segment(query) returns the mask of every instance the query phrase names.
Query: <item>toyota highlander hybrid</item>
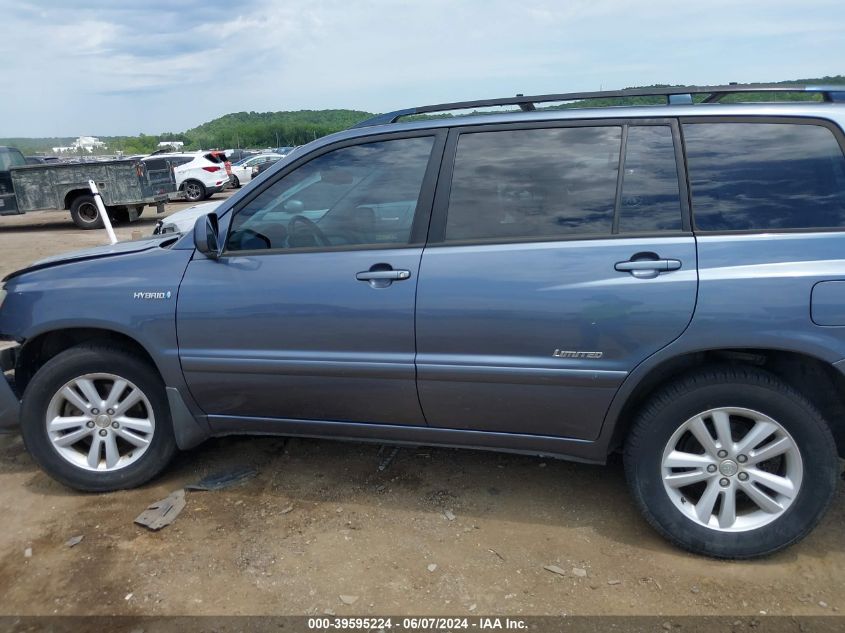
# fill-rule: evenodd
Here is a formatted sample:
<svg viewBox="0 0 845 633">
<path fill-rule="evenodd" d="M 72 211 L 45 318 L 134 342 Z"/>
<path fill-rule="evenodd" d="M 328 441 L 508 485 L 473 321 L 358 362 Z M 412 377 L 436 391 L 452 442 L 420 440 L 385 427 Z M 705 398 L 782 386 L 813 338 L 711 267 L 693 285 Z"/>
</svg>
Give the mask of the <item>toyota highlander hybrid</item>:
<svg viewBox="0 0 845 633">
<path fill-rule="evenodd" d="M 0 421 L 19 426 L 29 452 L 52 477 L 78 490 L 105 491 L 141 485 L 164 469 L 175 453 L 215 436 L 242 433 L 337 438 L 509 451 L 598 463 L 621 451 L 634 500 L 653 527 L 680 547 L 716 557 L 741 558 L 768 554 L 802 539 L 819 521 L 835 493 L 845 435 L 845 87 L 732 85 L 508 98 L 420 107 L 385 114 L 300 148 L 185 230 L 54 257 L 7 276 L 0 297 L 0 338 L 16 343 L 1 354 Z M 646 95 L 665 98 L 665 106 L 589 107 L 594 98 L 624 99 Z M 745 95 L 782 91 L 816 97 L 816 101 L 735 103 Z M 435 117 L 436 112 L 464 110 L 469 116 Z M 493 106 L 511 106 L 514 111 L 485 114 Z"/>
</svg>

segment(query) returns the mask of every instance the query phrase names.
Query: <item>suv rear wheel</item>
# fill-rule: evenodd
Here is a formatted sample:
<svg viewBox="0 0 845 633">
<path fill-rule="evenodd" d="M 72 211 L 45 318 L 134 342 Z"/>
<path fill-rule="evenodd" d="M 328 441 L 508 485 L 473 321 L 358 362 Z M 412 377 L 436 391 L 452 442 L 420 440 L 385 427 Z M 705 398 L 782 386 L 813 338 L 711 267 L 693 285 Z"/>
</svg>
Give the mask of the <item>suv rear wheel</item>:
<svg viewBox="0 0 845 633">
<path fill-rule="evenodd" d="M 196 180 L 187 180 L 183 186 L 183 188 L 186 200 L 193 202 L 204 200 L 206 197 L 206 190 L 204 185 L 200 182 Z"/>
<path fill-rule="evenodd" d="M 70 487 L 86 491 L 107 491 L 138 486 L 159 473 L 175 454 L 176 448 L 164 386 L 156 371 L 142 360 L 121 350 L 108 347 L 79 346 L 62 352 L 46 363 L 31 380 L 24 395 L 21 412 L 22 433 L 27 449 L 36 460 L 51 476 Z"/>
<path fill-rule="evenodd" d="M 802 539 L 820 520 L 834 495 L 839 467 L 834 440 L 830 429 L 817 410 L 801 395 L 774 376 L 754 368 L 725 367 L 699 372 L 669 385 L 653 397 L 639 415 L 629 435 L 625 450 L 625 469 L 635 499 L 649 523 L 670 540 L 689 551 L 722 558 L 748 558 L 772 553 Z"/>
</svg>

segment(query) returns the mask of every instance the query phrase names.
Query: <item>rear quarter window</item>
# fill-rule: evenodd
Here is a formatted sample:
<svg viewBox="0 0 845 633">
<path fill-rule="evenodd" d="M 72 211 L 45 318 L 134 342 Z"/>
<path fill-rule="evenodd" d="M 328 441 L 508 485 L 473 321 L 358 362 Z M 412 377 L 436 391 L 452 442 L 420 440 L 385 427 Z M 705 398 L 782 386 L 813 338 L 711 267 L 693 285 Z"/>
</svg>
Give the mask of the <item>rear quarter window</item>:
<svg viewBox="0 0 845 633">
<path fill-rule="evenodd" d="M 703 231 L 768 230 L 845 228 L 845 156 L 834 133 L 823 125 L 780 123 L 710 122 L 683 124 L 696 229 Z"/>
</svg>

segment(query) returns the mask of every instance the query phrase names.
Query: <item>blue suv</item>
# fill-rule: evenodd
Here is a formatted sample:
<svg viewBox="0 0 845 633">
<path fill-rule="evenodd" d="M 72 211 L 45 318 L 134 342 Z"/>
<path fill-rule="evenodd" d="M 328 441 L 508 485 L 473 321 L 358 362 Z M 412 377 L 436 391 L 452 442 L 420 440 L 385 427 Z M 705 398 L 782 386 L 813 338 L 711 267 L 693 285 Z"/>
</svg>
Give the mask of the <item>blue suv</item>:
<svg viewBox="0 0 845 633">
<path fill-rule="evenodd" d="M 17 342 L 0 356 L 7 381 L 0 381 L 0 421 L 19 425 L 28 451 L 53 478 L 82 491 L 105 491 L 140 485 L 159 473 L 176 453 L 210 437 L 243 433 L 350 439 L 499 450 L 601 463 L 620 450 L 635 501 L 654 528 L 679 546 L 714 557 L 741 558 L 768 554 L 802 539 L 818 522 L 835 494 L 845 437 L 845 87 L 733 85 L 522 97 L 428 106 L 384 114 L 297 150 L 186 231 L 64 255 L 8 275 L 1 293 L 0 338 Z M 743 102 L 743 96 L 787 91 L 816 99 L 796 102 Z M 595 99 L 663 99 L 664 104 L 590 108 Z M 512 106 L 512 112 L 479 113 L 492 106 Z M 470 111 L 469 116 L 431 116 L 444 111 Z"/>
</svg>

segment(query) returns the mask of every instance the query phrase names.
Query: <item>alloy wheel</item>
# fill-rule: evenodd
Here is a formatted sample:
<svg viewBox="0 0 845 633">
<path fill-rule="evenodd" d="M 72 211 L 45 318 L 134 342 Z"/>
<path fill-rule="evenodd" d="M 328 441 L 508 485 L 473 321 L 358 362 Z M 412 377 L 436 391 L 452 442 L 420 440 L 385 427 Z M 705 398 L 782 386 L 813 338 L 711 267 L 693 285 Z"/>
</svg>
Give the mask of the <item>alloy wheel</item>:
<svg viewBox="0 0 845 633">
<path fill-rule="evenodd" d="M 49 403 L 45 420 L 47 433 L 53 447 L 60 456 L 73 465 L 88 470 L 110 472 L 124 468 L 137 461 L 148 450 L 155 431 L 155 417 L 149 399 L 135 384 L 117 375 L 105 373 L 85 374 L 69 381 L 58 390 Z"/>
<path fill-rule="evenodd" d="M 662 459 L 662 477 L 665 490 L 676 507 L 695 523 L 718 531 L 737 532 L 758 529 L 782 516 L 799 495 L 803 474 L 803 461 L 796 442 L 783 426 L 767 415 L 745 408 L 722 407 L 702 412 L 683 423 L 671 437 L 665 448 Z"/>
</svg>

